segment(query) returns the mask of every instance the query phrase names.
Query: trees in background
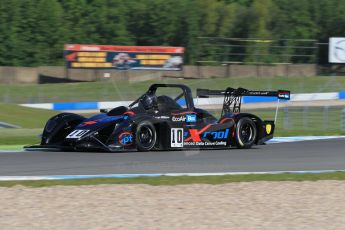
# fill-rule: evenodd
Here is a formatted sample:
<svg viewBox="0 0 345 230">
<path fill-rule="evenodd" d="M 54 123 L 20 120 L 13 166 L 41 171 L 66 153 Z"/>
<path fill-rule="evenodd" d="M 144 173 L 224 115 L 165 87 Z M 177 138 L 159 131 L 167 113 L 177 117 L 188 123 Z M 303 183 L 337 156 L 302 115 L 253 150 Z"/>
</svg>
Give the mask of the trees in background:
<svg viewBox="0 0 345 230">
<path fill-rule="evenodd" d="M 63 44 L 69 43 L 133 45 L 153 45 L 182 46 L 186 47 L 186 62 L 191 64 L 196 62 L 200 56 L 206 56 L 211 59 L 217 57 L 218 48 L 210 46 L 203 49 L 201 54 L 199 37 L 229 37 L 275 39 L 289 38 L 296 39 L 316 39 L 322 42 L 326 42 L 330 36 L 345 36 L 345 0 L 187 0 L 138 0 L 134 1 L 112 0 L 0 0 L 0 66 L 20 66 L 61 65 L 63 61 Z M 267 52 L 269 45 L 264 42 L 256 45 L 258 49 L 247 49 L 248 61 L 255 61 L 255 52 Z M 320 49 L 321 57 L 327 56 L 327 50 Z M 322 63 L 327 59 L 320 58 Z"/>
</svg>

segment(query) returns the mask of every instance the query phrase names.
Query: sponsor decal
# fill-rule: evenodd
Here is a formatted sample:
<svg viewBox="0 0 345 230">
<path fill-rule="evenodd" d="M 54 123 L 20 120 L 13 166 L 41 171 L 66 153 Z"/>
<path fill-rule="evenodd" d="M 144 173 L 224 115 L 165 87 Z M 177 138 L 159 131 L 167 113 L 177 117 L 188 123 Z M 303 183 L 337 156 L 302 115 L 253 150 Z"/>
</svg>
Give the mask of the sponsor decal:
<svg viewBox="0 0 345 230">
<path fill-rule="evenodd" d="M 183 128 L 172 128 L 171 131 L 171 147 L 183 147 L 183 145 L 184 133 Z"/>
<path fill-rule="evenodd" d="M 186 116 L 173 116 L 172 119 L 173 122 L 185 122 L 186 120 Z"/>
<path fill-rule="evenodd" d="M 76 139 L 80 138 L 90 131 L 91 130 L 76 130 L 72 131 L 68 136 L 67 134 L 66 139 Z"/>
<path fill-rule="evenodd" d="M 269 134 L 271 133 L 272 129 L 272 125 L 271 124 L 267 124 L 266 127 L 266 133 Z"/>
<path fill-rule="evenodd" d="M 278 98 L 281 99 L 285 99 L 289 100 L 290 98 L 290 92 L 286 91 L 278 91 Z"/>
<path fill-rule="evenodd" d="M 203 133 L 203 138 L 208 138 L 206 137 L 212 136 L 213 140 L 220 140 L 227 139 L 229 134 L 229 129 L 227 129 L 223 131 L 206 132 Z"/>
<path fill-rule="evenodd" d="M 155 116 L 155 118 L 160 119 L 169 119 L 169 116 Z"/>
<path fill-rule="evenodd" d="M 196 122 L 197 118 L 196 114 L 187 114 L 186 117 L 186 121 L 189 122 Z"/>
<path fill-rule="evenodd" d="M 188 114 L 184 115 L 176 115 L 172 116 L 172 121 L 175 122 L 196 122 L 197 118 L 196 114 Z"/>
<path fill-rule="evenodd" d="M 194 142 L 201 142 L 200 134 L 201 134 L 208 129 L 211 125 L 206 125 L 205 127 L 200 130 L 194 129 L 189 129 L 189 133 L 190 135 L 185 141 L 187 142 L 192 140 Z M 188 136 L 188 133 L 187 134 Z"/>
<path fill-rule="evenodd" d="M 184 132 L 185 140 L 183 144 L 186 146 L 226 146 L 226 141 L 229 136 L 230 130 L 228 129 L 217 131 L 207 132 L 206 130 L 212 125 L 208 125 L 206 126 L 200 130 L 194 129 L 189 129 L 188 132 Z M 208 141 L 208 139 L 210 139 L 213 141 Z M 190 135 L 189 137 L 187 136 Z"/>
<path fill-rule="evenodd" d="M 185 147 L 186 146 L 226 146 L 226 141 L 216 141 L 214 142 L 185 142 L 183 143 Z"/>
<path fill-rule="evenodd" d="M 133 134 L 129 132 L 124 132 L 120 134 L 118 138 L 120 144 L 124 146 L 127 146 L 133 144 L 134 140 Z"/>
</svg>

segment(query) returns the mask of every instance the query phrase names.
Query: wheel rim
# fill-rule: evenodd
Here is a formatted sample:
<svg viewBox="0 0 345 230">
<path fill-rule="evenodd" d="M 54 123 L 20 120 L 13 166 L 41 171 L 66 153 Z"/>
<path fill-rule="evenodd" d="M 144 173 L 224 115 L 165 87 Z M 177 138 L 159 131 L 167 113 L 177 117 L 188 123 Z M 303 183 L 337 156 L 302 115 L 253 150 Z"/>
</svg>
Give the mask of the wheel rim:
<svg viewBox="0 0 345 230">
<path fill-rule="evenodd" d="M 254 134 L 254 129 L 252 125 L 248 123 L 244 124 L 243 125 L 240 132 L 240 137 L 243 143 L 247 143 L 251 141 L 252 141 Z"/>
<path fill-rule="evenodd" d="M 154 137 L 153 136 L 153 131 L 151 130 L 152 129 L 146 126 L 142 126 L 139 133 L 139 137 L 138 137 L 141 144 L 145 147 L 149 147 L 153 142 Z"/>
</svg>

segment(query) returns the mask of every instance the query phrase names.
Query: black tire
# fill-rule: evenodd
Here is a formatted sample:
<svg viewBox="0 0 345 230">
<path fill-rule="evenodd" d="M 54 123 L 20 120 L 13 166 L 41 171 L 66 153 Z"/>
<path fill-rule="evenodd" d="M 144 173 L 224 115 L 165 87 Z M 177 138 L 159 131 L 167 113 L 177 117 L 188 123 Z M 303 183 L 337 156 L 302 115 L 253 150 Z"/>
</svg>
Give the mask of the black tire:
<svg viewBox="0 0 345 230">
<path fill-rule="evenodd" d="M 235 137 L 236 145 L 238 148 L 247 149 L 252 147 L 257 137 L 257 129 L 256 125 L 253 120 L 247 117 L 244 117 L 239 120 L 236 127 L 236 133 Z"/>
<path fill-rule="evenodd" d="M 142 121 L 144 122 L 139 123 L 137 127 L 136 132 L 135 139 L 136 137 L 136 143 L 138 151 L 148 151 L 152 150 L 155 146 L 157 141 L 157 135 L 156 130 L 154 126 L 151 122 L 147 121 Z"/>
</svg>

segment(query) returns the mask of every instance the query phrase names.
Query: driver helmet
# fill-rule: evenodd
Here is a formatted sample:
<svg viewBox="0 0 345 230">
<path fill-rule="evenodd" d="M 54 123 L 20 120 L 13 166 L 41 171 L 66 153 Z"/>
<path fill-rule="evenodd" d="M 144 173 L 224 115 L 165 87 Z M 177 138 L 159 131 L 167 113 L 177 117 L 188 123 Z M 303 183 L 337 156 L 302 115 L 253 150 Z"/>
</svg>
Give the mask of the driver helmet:
<svg viewBox="0 0 345 230">
<path fill-rule="evenodd" d="M 155 108 L 153 107 L 157 107 L 157 98 L 155 94 L 148 92 L 149 93 L 145 93 L 140 100 L 140 102 L 144 108 L 145 110 L 149 110 Z"/>
</svg>

